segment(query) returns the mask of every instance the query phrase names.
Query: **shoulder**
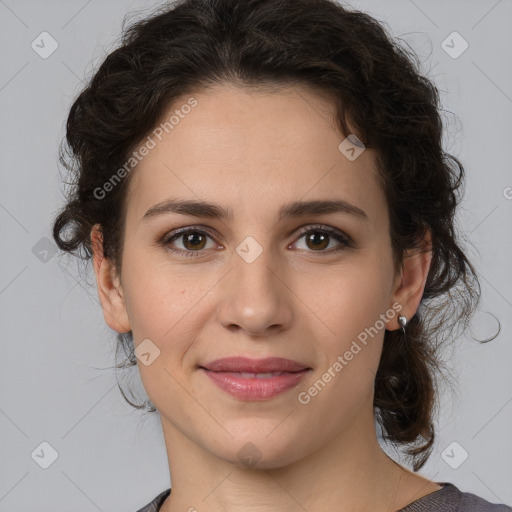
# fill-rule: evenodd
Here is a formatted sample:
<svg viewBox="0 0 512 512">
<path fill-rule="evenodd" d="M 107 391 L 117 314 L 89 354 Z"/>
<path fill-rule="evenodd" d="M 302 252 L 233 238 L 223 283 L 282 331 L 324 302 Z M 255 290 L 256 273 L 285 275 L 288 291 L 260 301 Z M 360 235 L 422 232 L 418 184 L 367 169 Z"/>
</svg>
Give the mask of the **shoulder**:
<svg viewBox="0 0 512 512">
<path fill-rule="evenodd" d="M 467 492 L 463 492 L 453 484 L 446 482 L 439 482 L 439 485 L 444 485 L 441 489 L 425 496 L 409 504 L 398 512 L 512 512 L 512 508 L 504 504 L 500 504 L 492 503 L 474 494 Z"/>
<path fill-rule="evenodd" d="M 468 492 L 462 492 L 455 488 L 460 492 L 459 498 L 460 498 L 458 510 L 463 511 L 486 512 L 512 512 L 512 507 L 508 506 L 504 504 L 492 503 L 478 496 Z"/>
<path fill-rule="evenodd" d="M 169 488 L 159 494 L 149 503 L 143 507 L 135 512 L 158 512 L 165 500 L 169 496 L 171 489 Z"/>
<path fill-rule="evenodd" d="M 454 485 L 446 482 L 439 482 L 443 487 L 439 490 L 425 496 L 409 504 L 397 512 L 512 512 L 512 507 L 504 504 L 500 504 L 492 503 L 478 496 L 468 492 L 463 492 Z M 158 512 L 161 506 L 172 490 L 169 488 L 158 495 L 149 503 L 136 512 Z"/>
</svg>

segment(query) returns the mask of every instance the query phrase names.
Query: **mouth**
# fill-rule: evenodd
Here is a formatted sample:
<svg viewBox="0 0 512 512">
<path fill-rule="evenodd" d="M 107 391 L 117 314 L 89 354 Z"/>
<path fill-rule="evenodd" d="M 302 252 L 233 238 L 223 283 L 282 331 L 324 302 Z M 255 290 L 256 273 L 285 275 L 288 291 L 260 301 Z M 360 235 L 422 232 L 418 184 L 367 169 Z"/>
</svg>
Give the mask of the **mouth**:
<svg viewBox="0 0 512 512">
<path fill-rule="evenodd" d="M 216 360 L 198 368 L 218 387 L 232 396 L 242 400 L 266 400 L 274 397 L 297 386 L 307 373 L 313 369 L 306 365 L 289 359 L 279 358 L 253 359 L 242 357 L 232 357 Z"/>
<path fill-rule="evenodd" d="M 297 372 L 288 372 L 280 371 L 278 372 L 266 372 L 262 373 L 240 372 L 215 372 L 218 373 L 223 373 L 227 375 L 230 375 L 245 378 L 254 378 L 263 379 L 285 375 L 289 373 L 299 373 Z"/>
<path fill-rule="evenodd" d="M 262 374 L 290 372 L 298 372 L 309 368 L 308 366 L 299 362 L 293 360 L 277 357 L 273 357 L 262 359 L 253 359 L 245 357 L 230 357 L 215 360 L 200 367 L 213 372 L 230 372 L 254 374 Z"/>
</svg>

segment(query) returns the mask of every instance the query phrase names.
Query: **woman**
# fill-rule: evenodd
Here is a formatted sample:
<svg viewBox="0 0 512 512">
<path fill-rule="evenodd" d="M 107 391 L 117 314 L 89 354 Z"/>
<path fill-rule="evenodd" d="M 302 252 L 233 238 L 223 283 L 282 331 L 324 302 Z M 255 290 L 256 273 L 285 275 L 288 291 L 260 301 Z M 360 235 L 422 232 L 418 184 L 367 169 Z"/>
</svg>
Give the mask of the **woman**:
<svg viewBox="0 0 512 512">
<path fill-rule="evenodd" d="M 61 249 L 72 252 L 81 247 L 93 262 L 105 322 L 119 334 L 119 346 L 128 352 L 127 366 L 137 364 L 150 401 L 146 406 L 160 415 L 173 485 L 140 511 L 397 511 L 510 511 L 510 507 L 490 503 L 447 482 L 434 482 L 417 474 L 431 453 L 434 440 L 435 376 L 439 365 L 434 348 L 452 327 L 466 326 L 479 298 L 478 278 L 457 240 L 453 222 L 464 172 L 461 162 L 443 151 L 438 91 L 420 72 L 412 59 L 371 16 L 323 0 L 187 0 L 169 6 L 126 29 L 121 47 L 111 53 L 71 107 L 67 125 L 68 157 L 62 160 L 76 175 L 75 189 L 54 224 L 54 237 Z M 382 428 L 384 438 L 404 448 L 412 459 L 414 472 L 393 461 L 379 446 L 375 423 Z"/>
</svg>

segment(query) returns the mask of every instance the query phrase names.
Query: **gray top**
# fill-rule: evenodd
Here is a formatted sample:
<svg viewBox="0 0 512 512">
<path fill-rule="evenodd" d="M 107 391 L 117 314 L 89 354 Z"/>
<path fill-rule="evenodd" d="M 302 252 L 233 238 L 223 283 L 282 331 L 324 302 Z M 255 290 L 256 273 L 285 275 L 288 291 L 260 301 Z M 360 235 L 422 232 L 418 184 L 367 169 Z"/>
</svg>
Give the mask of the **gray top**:
<svg viewBox="0 0 512 512">
<path fill-rule="evenodd" d="M 444 487 L 417 500 L 396 512 L 512 512 L 512 507 L 502 504 L 493 504 L 471 493 L 465 492 L 461 492 L 455 485 L 445 482 L 435 482 Z M 158 512 L 163 503 L 170 493 L 172 489 L 167 489 L 154 498 L 150 503 L 136 512 Z"/>
</svg>

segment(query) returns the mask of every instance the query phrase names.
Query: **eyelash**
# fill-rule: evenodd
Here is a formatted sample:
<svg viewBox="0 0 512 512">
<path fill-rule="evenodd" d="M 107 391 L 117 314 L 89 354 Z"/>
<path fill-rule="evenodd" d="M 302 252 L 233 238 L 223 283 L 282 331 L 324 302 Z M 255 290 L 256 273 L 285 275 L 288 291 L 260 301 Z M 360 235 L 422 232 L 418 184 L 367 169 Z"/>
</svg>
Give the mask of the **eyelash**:
<svg viewBox="0 0 512 512">
<path fill-rule="evenodd" d="M 346 247 L 352 246 L 352 240 L 348 236 L 337 230 L 321 224 L 306 226 L 297 233 L 297 240 L 310 232 L 319 232 L 331 236 L 341 243 L 341 246 L 335 249 L 316 251 L 306 251 L 309 252 L 331 255 L 340 252 Z M 204 228 L 200 229 L 193 226 L 170 232 L 164 236 L 161 242 L 165 249 L 173 253 L 187 257 L 201 257 L 204 250 L 193 251 L 189 250 L 173 249 L 169 243 L 186 234 L 198 233 L 207 235 L 214 239 L 213 234 L 208 230 Z"/>
</svg>

